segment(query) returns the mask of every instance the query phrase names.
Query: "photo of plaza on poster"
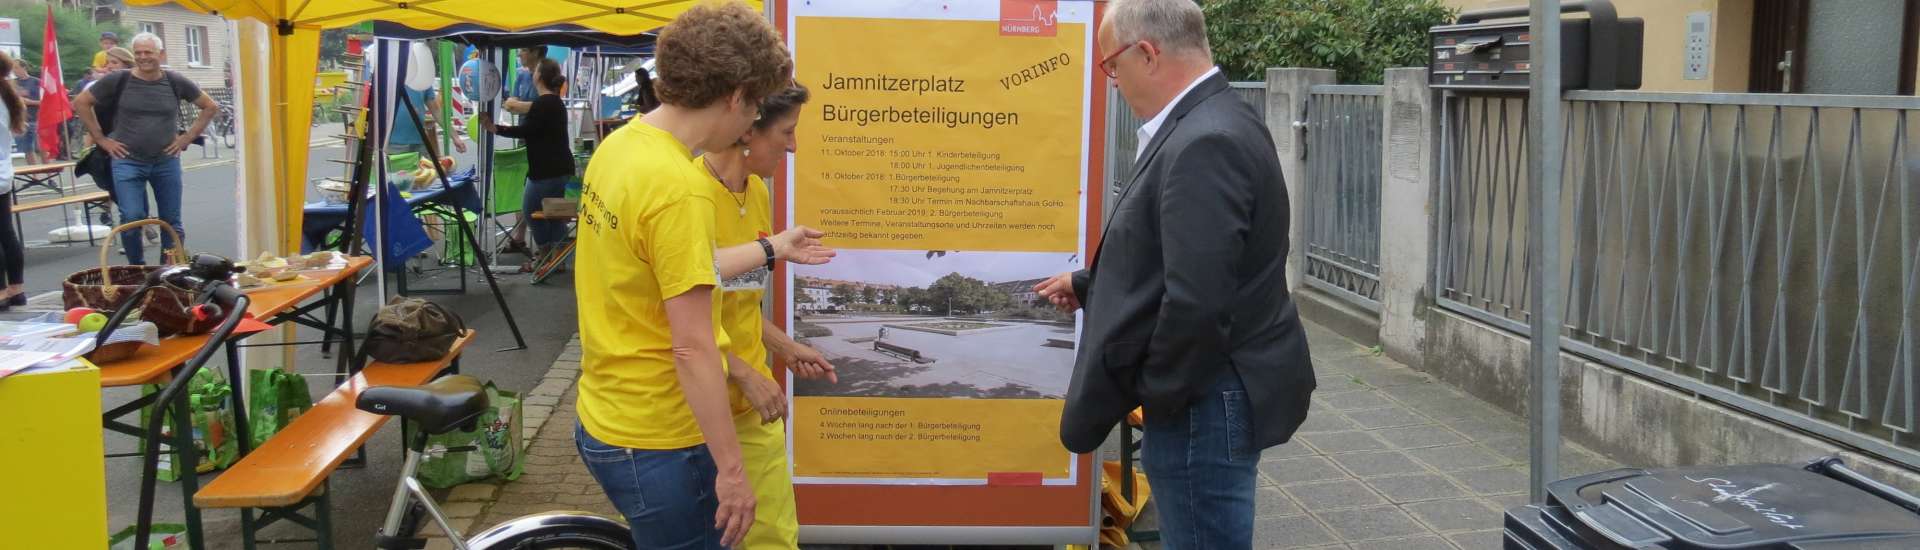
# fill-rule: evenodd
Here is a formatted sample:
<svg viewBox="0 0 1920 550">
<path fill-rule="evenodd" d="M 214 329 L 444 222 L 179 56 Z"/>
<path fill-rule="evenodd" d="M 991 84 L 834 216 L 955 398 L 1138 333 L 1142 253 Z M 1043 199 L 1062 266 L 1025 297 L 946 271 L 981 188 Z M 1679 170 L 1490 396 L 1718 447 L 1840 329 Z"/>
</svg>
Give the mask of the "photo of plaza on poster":
<svg viewBox="0 0 1920 550">
<path fill-rule="evenodd" d="M 822 352 L 837 367 L 838 384 L 796 379 L 794 396 L 1055 399 L 1064 398 L 1074 362 L 1077 337 L 1074 315 L 1058 311 L 1033 290 L 1044 278 L 1081 268 L 1077 253 L 1052 253 L 885 250 L 842 250 L 832 264 L 794 267 L 792 336 Z"/>
</svg>

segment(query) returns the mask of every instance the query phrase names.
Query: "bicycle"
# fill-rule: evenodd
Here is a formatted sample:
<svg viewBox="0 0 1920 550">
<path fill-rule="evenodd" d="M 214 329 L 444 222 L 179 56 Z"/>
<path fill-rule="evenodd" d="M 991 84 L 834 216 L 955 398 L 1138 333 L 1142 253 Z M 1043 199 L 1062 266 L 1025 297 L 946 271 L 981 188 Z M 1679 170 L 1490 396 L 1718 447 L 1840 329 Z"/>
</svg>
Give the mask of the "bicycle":
<svg viewBox="0 0 1920 550">
<path fill-rule="evenodd" d="M 232 105 L 221 101 L 218 105 L 218 112 L 211 125 L 214 136 L 227 148 L 231 149 L 236 147 L 237 143 L 235 114 Z"/>
<path fill-rule="evenodd" d="M 366 388 L 356 400 L 356 408 L 373 414 L 398 416 L 416 428 L 406 442 L 407 449 L 401 475 L 382 528 L 377 532 L 375 549 L 402 550 L 422 547 L 426 540 L 414 537 L 413 529 L 422 513 L 435 522 L 458 550 L 545 550 L 552 549 L 627 550 L 633 548 L 630 529 L 614 520 L 582 512 L 556 511 L 520 517 L 485 530 L 470 539 L 462 539 L 462 534 L 451 526 L 443 513 L 415 476 L 422 459 L 441 452 L 473 450 L 469 448 L 427 449 L 428 437 L 457 430 L 473 430 L 479 416 L 490 407 L 482 384 L 469 375 L 449 375 L 422 386 L 386 386 Z"/>
</svg>

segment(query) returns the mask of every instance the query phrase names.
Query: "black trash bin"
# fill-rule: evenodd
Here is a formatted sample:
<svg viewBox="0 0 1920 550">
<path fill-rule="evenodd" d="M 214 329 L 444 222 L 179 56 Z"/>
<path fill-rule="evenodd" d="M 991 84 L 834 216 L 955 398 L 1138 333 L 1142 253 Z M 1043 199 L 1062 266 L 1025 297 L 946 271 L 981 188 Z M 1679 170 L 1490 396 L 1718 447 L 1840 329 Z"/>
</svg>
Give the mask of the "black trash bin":
<svg viewBox="0 0 1920 550">
<path fill-rule="evenodd" d="M 1824 458 L 1800 468 L 1785 464 L 1656 470 L 1622 469 L 1557 481 L 1548 486 L 1548 504 L 1514 507 L 1505 514 L 1504 547 L 1508 550 L 1619 549 L 1920 550 L 1920 499 L 1850 470 L 1837 458 Z"/>
</svg>

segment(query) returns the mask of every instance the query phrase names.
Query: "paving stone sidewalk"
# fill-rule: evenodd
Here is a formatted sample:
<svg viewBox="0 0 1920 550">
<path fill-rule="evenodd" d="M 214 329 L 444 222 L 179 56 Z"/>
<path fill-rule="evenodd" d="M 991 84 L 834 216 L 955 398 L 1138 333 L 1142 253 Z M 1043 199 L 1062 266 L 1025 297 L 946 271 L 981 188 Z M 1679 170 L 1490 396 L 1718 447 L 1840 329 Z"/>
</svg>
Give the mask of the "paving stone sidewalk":
<svg viewBox="0 0 1920 550">
<path fill-rule="evenodd" d="M 1314 324 L 1307 325 L 1319 383 L 1308 419 L 1291 443 L 1266 450 L 1259 466 L 1261 478 L 1256 500 L 1255 548 L 1317 548 L 1367 550 L 1499 549 L 1503 509 L 1526 503 L 1528 447 L 1523 420 Z M 1561 475 L 1565 477 L 1611 469 L 1617 465 L 1584 449 L 1568 446 L 1562 449 Z M 1157 543 L 1136 544 L 1154 550 Z"/>
<path fill-rule="evenodd" d="M 1316 548 L 1364 550 L 1499 549 L 1502 509 L 1525 503 L 1528 450 L 1523 420 L 1395 362 L 1326 329 L 1308 324 L 1319 386 L 1308 421 L 1291 443 L 1267 450 L 1262 457 L 1256 512 L 1255 549 Z M 558 509 L 573 509 L 618 517 L 574 451 L 571 428 L 576 424 L 573 383 L 579 372 L 579 349 L 576 337 L 526 401 L 529 454 L 524 475 L 512 483 L 459 486 L 451 493 L 446 510 L 463 532 L 523 515 Z M 1568 477 L 1617 467 L 1613 462 L 1576 446 L 1562 448 L 1561 476 Z M 1132 545 L 1143 550 L 1158 550 L 1157 542 Z M 1141 525 L 1153 526 L 1151 505 Z M 442 538 L 428 548 L 451 548 Z"/>
</svg>

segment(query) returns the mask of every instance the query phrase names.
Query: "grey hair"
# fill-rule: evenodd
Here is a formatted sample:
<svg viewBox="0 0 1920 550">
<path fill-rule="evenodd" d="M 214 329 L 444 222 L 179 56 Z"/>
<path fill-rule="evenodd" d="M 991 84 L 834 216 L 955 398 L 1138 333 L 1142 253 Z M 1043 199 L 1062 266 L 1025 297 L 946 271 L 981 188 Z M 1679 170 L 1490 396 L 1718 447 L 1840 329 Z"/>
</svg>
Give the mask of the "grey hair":
<svg viewBox="0 0 1920 550">
<path fill-rule="evenodd" d="M 150 41 L 154 45 L 156 50 L 165 51 L 163 40 L 158 36 L 150 32 L 141 32 L 133 37 L 128 43 L 130 47 L 138 44 L 142 42 Z"/>
<path fill-rule="evenodd" d="M 1202 10 L 1194 0 L 1114 0 L 1107 12 L 1108 23 L 1113 25 L 1115 36 L 1122 45 L 1146 40 L 1167 53 L 1187 55 L 1210 61 L 1212 57 Z"/>
</svg>

